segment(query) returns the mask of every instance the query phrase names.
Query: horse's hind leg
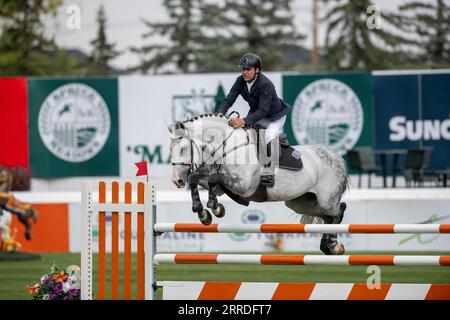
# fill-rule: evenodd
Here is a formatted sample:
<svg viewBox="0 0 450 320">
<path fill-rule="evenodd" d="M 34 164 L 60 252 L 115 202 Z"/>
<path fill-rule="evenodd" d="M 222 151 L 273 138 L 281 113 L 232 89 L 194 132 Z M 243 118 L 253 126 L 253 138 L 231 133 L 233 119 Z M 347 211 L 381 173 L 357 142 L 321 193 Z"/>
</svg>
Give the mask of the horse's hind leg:
<svg viewBox="0 0 450 320">
<path fill-rule="evenodd" d="M 311 223 L 309 217 L 304 218 L 307 216 L 321 218 L 325 224 L 341 224 L 346 206 L 344 202 L 336 204 L 330 205 L 322 200 L 312 193 L 307 193 L 293 200 L 285 201 L 285 205 L 297 213 L 303 214 L 302 223 Z M 328 255 L 341 255 L 345 252 L 344 245 L 337 243 L 337 234 L 324 234 L 321 240 L 320 248 L 322 252 Z"/>
<path fill-rule="evenodd" d="M 345 250 L 344 246 L 337 241 L 337 234 L 324 234 L 321 240 L 320 247 L 321 251 L 327 255 L 340 255 L 344 254 Z M 346 210 L 346 203 L 342 201 L 339 205 L 334 207 L 333 210 L 338 212 L 337 213 L 333 212 L 333 215 L 329 215 L 323 214 L 322 218 L 326 224 L 339 224 L 342 222 L 345 210 Z M 326 212 L 329 213 L 329 211 Z"/>
</svg>

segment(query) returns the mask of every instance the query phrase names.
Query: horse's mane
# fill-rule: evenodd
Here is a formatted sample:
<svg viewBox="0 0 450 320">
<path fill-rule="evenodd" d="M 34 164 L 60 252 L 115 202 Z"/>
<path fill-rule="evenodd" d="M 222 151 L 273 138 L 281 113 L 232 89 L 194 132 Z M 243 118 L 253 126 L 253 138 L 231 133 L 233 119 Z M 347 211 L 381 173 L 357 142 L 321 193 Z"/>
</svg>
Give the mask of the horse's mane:
<svg viewBox="0 0 450 320">
<path fill-rule="evenodd" d="M 214 113 L 210 113 L 208 114 L 204 114 L 198 115 L 192 118 L 182 121 L 182 123 L 187 123 L 196 121 L 201 119 L 206 118 L 225 120 L 227 119 L 225 116 L 216 114 Z"/>
</svg>

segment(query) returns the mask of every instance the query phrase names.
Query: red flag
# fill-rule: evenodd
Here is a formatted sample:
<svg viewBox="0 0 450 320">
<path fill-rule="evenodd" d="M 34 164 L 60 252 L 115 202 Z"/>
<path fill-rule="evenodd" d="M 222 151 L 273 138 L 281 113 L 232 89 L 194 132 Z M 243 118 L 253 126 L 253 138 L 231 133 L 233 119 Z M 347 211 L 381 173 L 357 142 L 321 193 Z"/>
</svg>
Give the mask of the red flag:
<svg viewBox="0 0 450 320">
<path fill-rule="evenodd" d="M 136 174 L 136 176 L 140 176 L 145 175 L 147 176 L 147 182 L 148 180 L 148 174 L 147 163 L 148 162 L 145 161 L 136 163 L 134 164 L 137 166 L 138 170 Z"/>
</svg>

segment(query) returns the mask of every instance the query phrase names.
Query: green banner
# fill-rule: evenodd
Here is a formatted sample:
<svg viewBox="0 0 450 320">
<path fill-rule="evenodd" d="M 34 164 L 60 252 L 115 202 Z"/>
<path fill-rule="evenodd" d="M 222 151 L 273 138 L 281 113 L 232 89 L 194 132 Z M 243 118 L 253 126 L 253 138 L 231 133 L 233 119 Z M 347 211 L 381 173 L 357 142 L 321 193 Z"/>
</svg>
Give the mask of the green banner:
<svg viewBox="0 0 450 320">
<path fill-rule="evenodd" d="M 293 106 L 293 110 L 288 116 L 284 129 L 291 144 L 313 144 L 326 146 L 345 156 L 346 151 L 356 146 L 373 145 L 373 132 L 372 83 L 372 76 L 368 73 L 352 73 L 350 74 L 286 75 L 283 76 L 283 97 L 285 101 Z"/>
<path fill-rule="evenodd" d="M 119 176 L 118 115 L 118 89 L 117 78 L 61 79 L 45 79 L 33 78 L 28 80 L 28 93 L 30 164 L 32 175 L 38 178 L 46 178 L 80 176 Z"/>
</svg>

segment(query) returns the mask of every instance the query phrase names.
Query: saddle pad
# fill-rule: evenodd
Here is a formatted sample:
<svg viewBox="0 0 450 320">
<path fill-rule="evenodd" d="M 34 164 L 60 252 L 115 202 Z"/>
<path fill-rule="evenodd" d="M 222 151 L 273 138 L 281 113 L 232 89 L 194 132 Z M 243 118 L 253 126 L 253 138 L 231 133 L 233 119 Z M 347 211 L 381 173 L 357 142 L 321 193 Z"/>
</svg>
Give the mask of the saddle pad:
<svg viewBox="0 0 450 320">
<path fill-rule="evenodd" d="M 280 152 L 279 167 L 283 169 L 293 170 L 294 171 L 298 171 L 302 169 L 303 168 L 303 164 L 301 159 L 301 155 L 299 151 L 290 146 L 284 147 L 286 146 L 282 146 Z"/>
</svg>

